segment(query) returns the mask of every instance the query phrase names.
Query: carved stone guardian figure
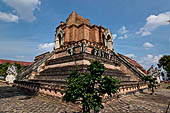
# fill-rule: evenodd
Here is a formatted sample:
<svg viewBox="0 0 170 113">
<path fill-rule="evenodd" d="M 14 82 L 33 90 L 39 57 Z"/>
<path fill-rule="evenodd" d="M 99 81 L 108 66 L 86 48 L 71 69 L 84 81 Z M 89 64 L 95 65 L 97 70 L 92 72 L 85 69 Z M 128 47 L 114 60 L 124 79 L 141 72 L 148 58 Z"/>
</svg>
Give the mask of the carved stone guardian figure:
<svg viewBox="0 0 170 113">
<path fill-rule="evenodd" d="M 157 68 L 154 68 L 153 65 L 148 69 L 147 73 L 148 75 L 154 77 L 152 78 L 156 78 L 156 80 L 159 84 L 160 82 L 160 73 Z"/>
<path fill-rule="evenodd" d="M 5 79 L 8 83 L 13 83 L 16 78 L 17 74 L 18 75 L 17 71 L 19 70 L 17 68 L 14 63 L 13 65 L 9 66 L 6 73 L 7 73 L 7 75 Z"/>
<path fill-rule="evenodd" d="M 72 45 L 71 47 L 67 48 L 67 54 L 72 55 L 74 54 L 74 46 Z"/>
</svg>

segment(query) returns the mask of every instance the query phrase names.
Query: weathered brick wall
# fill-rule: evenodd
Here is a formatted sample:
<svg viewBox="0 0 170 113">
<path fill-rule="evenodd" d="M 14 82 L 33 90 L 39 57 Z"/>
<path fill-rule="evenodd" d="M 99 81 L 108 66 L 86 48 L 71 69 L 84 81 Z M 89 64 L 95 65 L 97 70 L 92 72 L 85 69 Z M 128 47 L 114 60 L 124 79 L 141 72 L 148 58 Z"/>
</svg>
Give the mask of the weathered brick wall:
<svg viewBox="0 0 170 113">
<path fill-rule="evenodd" d="M 104 46 L 103 37 L 103 33 L 105 29 L 104 27 L 95 25 L 91 26 L 90 23 L 90 21 L 88 19 L 84 18 L 83 17 L 78 15 L 74 12 L 73 12 L 66 21 L 66 23 L 61 23 L 58 28 L 57 26 L 56 33 L 60 28 L 65 31 L 64 38 L 64 44 L 66 45 L 72 42 L 76 42 L 84 39 L 90 41 L 90 42 L 94 42 L 96 43 L 103 44 Z M 56 36 L 57 38 L 57 35 Z"/>
</svg>

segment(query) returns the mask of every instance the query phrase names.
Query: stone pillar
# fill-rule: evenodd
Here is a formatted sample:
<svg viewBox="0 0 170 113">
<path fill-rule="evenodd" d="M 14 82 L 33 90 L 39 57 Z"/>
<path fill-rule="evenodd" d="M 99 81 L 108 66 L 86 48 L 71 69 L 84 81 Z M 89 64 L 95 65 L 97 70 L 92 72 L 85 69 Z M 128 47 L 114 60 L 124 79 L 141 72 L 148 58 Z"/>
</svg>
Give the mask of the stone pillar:
<svg viewBox="0 0 170 113">
<path fill-rule="evenodd" d="M 113 43 L 112 38 L 108 40 L 108 49 L 113 50 Z"/>
<path fill-rule="evenodd" d="M 113 50 L 113 41 L 112 34 L 109 29 L 106 29 L 103 34 L 104 38 L 103 36 L 104 44 L 108 49 Z"/>
<path fill-rule="evenodd" d="M 59 40 L 57 36 L 56 35 L 55 45 L 55 49 L 56 49 L 60 47 L 59 42 Z"/>
<path fill-rule="evenodd" d="M 55 49 L 60 48 L 64 43 L 64 37 L 65 33 L 64 30 L 63 30 L 60 28 L 59 28 L 56 33 L 55 42 Z"/>
</svg>

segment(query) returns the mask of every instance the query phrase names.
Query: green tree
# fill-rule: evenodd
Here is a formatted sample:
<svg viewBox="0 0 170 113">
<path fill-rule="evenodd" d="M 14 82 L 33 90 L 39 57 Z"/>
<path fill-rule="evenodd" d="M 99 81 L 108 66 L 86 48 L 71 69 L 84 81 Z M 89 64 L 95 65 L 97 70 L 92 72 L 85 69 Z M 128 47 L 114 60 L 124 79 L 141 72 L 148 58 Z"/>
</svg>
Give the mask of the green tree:
<svg viewBox="0 0 170 113">
<path fill-rule="evenodd" d="M 3 64 L 0 64 L 0 76 L 6 76 L 6 72 L 9 66 L 11 66 L 11 64 L 7 62 Z"/>
<path fill-rule="evenodd" d="M 170 55 L 165 55 L 162 57 L 161 58 L 159 61 L 158 66 L 160 69 L 162 67 L 166 72 L 167 70 L 167 74 L 169 78 L 170 76 Z"/>
<path fill-rule="evenodd" d="M 14 63 L 18 70 L 18 72 L 21 72 L 24 68 L 24 66 L 18 63 Z"/>
<path fill-rule="evenodd" d="M 155 90 L 153 89 L 156 87 L 157 81 L 156 83 L 156 78 L 154 78 L 151 76 L 146 75 L 148 76 L 143 76 L 142 79 L 143 81 L 148 82 L 149 82 L 148 86 L 149 90 L 150 88 L 152 92 L 151 94 L 154 94 Z"/>
<path fill-rule="evenodd" d="M 90 113 L 90 110 L 94 110 L 94 112 L 99 112 L 99 110 L 104 108 L 104 106 L 102 104 L 102 96 L 105 94 L 111 95 L 117 93 L 117 92 L 119 88 L 120 81 L 113 78 L 109 76 L 102 76 L 104 72 L 106 69 L 103 64 L 102 64 L 98 61 L 93 61 L 88 67 L 88 71 L 91 73 L 81 73 L 77 71 L 77 67 L 76 70 L 72 72 L 68 78 L 67 83 L 67 88 L 65 92 L 64 91 L 63 101 L 75 103 L 77 101 L 81 101 L 82 106 L 83 110 L 84 113 Z"/>
</svg>

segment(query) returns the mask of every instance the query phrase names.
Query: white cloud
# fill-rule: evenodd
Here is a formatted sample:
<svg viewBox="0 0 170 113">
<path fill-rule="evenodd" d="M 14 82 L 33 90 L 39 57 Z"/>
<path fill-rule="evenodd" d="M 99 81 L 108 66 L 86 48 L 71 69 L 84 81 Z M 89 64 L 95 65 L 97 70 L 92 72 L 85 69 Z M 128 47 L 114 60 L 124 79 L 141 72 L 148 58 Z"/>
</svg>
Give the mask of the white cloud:
<svg viewBox="0 0 170 113">
<path fill-rule="evenodd" d="M 140 29 L 137 33 L 136 31 L 136 34 L 140 34 L 142 36 L 147 36 L 152 34 L 150 31 L 146 30 L 147 29 L 143 27 L 141 28 Z"/>
<path fill-rule="evenodd" d="M 55 44 L 53 43 L 45 43 L 43 44 L 39 44 L 38 47 L 39 50 L 48 51 L 52 51 L 54 47 Z"/>
<path fill-rule="evenodd" d="M 148 54 L 148 55 L 140 59 L 139 63 L 146 69 L 150 68 L 151 65 L 153 65 L 157 66 L 159 60 L 163 55 L 154 56 L 150 54 Z"/>
<path fill-rule="evenodd" d="M 168 20 L 170 19 L 170 11 L 168 12 L 161 13 L 157 15 L 150 15 L 148 18 L 147 16 L 146 23 L 144 26 L 145 27 L 139 28 L 141 29 L 137 32 L 135 33 L 140 35 L 142 36 L 145 36 L 153 34 L 151 32 L 155 30 L 157 28 L 163 25 L 168 25 L 169 24 Z"/>
<path fill-rule="evenodd" d="M 21 58 L 21 59 L 25 57 L 23 56 L 16 56 L 16 58 Z"/>
<path fill-rule="evenodd" d="M 125 26 L 123 26 L 118 30 L 119 38 L 117 39 L 127 39 L 128 37 L 127 32 L 128 34 L 128 31 Z"/>
<path fill-rule="evenodd" d="M 112 34 L 113 40 L 117 37 L 117 34 L 113 34 L 113 36 Z"/>
<path fill-rule="evenodd" d="M 118 39 L 127 39 L 128 37 L 128 35 L 126 34 L 124 35 L 119 37 Z"/>
<path fill-rule="evenodd" d="M 133 58 L 137 57 L 133 54 L 126 54 L 125 56 L 132 58 Z"/>
<path fill-rule="evenodd" d="M 8 13 L 0 12 L 0 20 L 2 21 L 9 22 L 13 22 L 17 23 L 18 21 L 18 16 L 14 15 L 10 13 Z"/>
<path fill-rule="evenodd" d="M 40 0 L 3 0 L 3 2 L 4 2 L 11 7 L 12 7 L 16 10 L 19 15 L 20 18 L 26 21 L 31 22 L 35 20 L 36 18 L 33 13 L 36 8 L 39 8 L 37 7 L 41 4 Z"/>
<path fill-rule="evenodd" d="M 152 43 L 146 42 L 142 45 L 146 48 L 151 48 L 155 46 L 151 44 Z"/>
<path fill-rule="evenodd" d="M 124 34 L 128 32 L 128 31 L 125 26 L 122 26 L 118 31 L 119 34 Z"/>
</svg>

